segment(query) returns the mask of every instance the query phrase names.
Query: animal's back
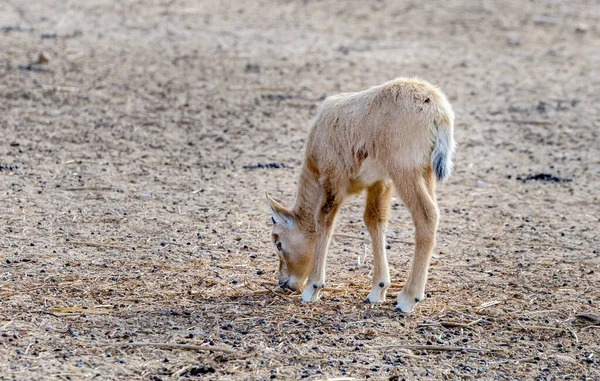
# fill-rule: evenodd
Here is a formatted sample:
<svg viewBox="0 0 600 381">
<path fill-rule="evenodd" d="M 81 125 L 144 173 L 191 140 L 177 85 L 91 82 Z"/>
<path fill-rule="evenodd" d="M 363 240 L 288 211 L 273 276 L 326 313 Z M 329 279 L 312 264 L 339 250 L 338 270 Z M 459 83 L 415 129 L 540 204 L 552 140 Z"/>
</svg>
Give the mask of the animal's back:
<svg viewBox="0 0 600 381">
<path fill-rule="evenodd" d="M 454 114 L 446 97 L 439 89 L 425 81 L 412 78 L 397 78 L 378 86 L 375 86 L 360 92 L 338 94 L 327 98 L 320 107 L 308 143 L 308 148 L 313 154 L 321 157 L 320 161 L 341 166 L 351 172 L 360 171 L 362 162 L 369 158 L 371 163 L 376 161 L 386 168 L 414 168 L 437 165 L 434 169 L 439 179 L 444 179 L 449 175 L 450 165 L 448 161 L 454 148 L 453 133 Z M 435 163 L 431 154 L 436 152 L 435 147 L 440 147 Z M 436 142 L 441 134 L 442 141 Z"/>
</svg>

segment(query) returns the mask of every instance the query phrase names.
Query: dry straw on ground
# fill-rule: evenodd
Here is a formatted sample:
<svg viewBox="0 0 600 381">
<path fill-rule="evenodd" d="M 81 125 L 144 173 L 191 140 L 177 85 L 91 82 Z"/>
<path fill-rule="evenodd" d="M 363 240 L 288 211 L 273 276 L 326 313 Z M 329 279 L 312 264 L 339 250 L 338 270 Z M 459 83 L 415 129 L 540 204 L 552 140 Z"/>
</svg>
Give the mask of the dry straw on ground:
<svg viewBox="0 0 600 381">
<path fill-rule="evenodd" d="M 599 379 L 600 221 L 600 112 L 597 4 L 593 2 L 374 2 L 256 1 L 238 2 L 154 1 L 24 2 L 9 0 L 0 5 L 0 379 L 127 379 L 168 380 L 184 378 L 349 380 L 354 379 Z M 269 246 L 269 217 L 262 199 L 265 189 L 287 204 L 291 203 L 310 119 L 324 95 L 359 90 L 400 75 L 417 75 L 441 86 L 457 111 L 456 138 L 459 144 L 454 176 L 438 189 L 441 219 L 426 298 L 409 317 L 393 312 L 393 299 L 406 278 L 413 240 L 410 216 L 395 198 L 388 232 L 393 284 L 385 304 L 373 306 L 361 303 L 370 288 L 372 258 L 362 219 L 362 197 L 350 201 L 343 207 L 329 257 L 328 286 L 318 304 L 300 304 L 299 296 L 276 289 L 276 260 Z"/>
</svg>

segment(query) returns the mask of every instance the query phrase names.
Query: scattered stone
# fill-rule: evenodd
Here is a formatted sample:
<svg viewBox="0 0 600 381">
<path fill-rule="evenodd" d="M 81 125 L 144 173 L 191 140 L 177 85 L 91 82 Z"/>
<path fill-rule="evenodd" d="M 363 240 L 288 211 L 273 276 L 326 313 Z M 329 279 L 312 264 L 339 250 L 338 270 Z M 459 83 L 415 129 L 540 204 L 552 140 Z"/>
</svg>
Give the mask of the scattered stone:
<svg viewBox="0 0 600 381">
<path fill-rule="evenodd" d="M 14 164 L 0 164 L 0 172 L 5 171 L 12 171 L 18 169 L 18 166 Z M 12 145 L 14 143 L 11 143 L 11 147 Z"/>
<path fill-rule="evenodd" d="M 558 182 L 570 182 L 573 180 L 566 178 L 562 178 L 545 173 L 538 173 L 540 174 L 530 175 L 526 177 L 518 176 L 516 179 L 523 182 L 532 181 Z"/>
<path fill-rule="evenodd" d="M 259 73 L 260 71 L 260 66 L 257 64 L 247 63 L 245 68 L 245 72 L 248 73 Z"/>
<path fill-rule="evenodd" d="M 482 180 L 477 180 L 476 183 L 476 187 L 479 188 L 488 188 L 488 183 Z"/>
<path fill-rule="evenodd" d="M 261 94 L 261 99 L 269 100 L 282 101 L 283 101 L 294 98 L 292 97 L 294 96 L 287 94 L 263 94 L 262 96 Z"/>
<path fill-rule="evenodd" d="M 506 42 L 508 46 L 513 47 L 520 46 L 520 40 L 518 37 L 514 36 L 511 36 L 507 38 Z"/>
<path fill-rule="evenodd" d="M 337 52 L 338 51 L 345 55 L 348 55 L 350 51 L 350 48 L 346 46 L 340 46 L 337 48 Z"/>
<path fill-rule="evenodd" d="M 47 70 L 47 69 L 35 66 L 36 65 L 20 65 L 19 64 L 18 69 L 23 71 L 38 72 L 46 72 Z"/>
<path fill-rule="evenodd" d="M 42 52 L 42 53 L 39 54 L 38 59 L 36 63 L 37 64 L 47 64 L 49 63 L 49 59 L 48 55 Z"/>
<path fill-rule="evenodd" d="M 34 30 L 31 28 L 24 28 L 20 26 L 16 25 L 18 26 L 4 26 L 0 28 L 1 31 L 5 33 L 16 32 L 31 32 Z"/>
<path fill-rule="evenodd" d="M 199 365 L 191 368 L 186 372 L 182 375 L 183 377 L 190 376 L 198 376 L 202 374 L 215 373 L 215 369 L 210 366 L 208 366 L 204 365 L 204 366 Z"/>
<path fill-rule="evenodd" d="M 275 162 L 271 163 L 265 163 L 251 164 L 243 166 L 244 169 L 273 169 L 286 168 L 285 164 L 283 163 L 278 163 Z"/>
<path fill-rule="evenodd" d="M 141 193 L 140 195 L 139 193 L 139 198 L 144 201 L 152 199 L 152 195 L 147 193 Z"/>
<path fill-rule="evenodd" d="M 555 24 L 555 20 L 550 16 L 536 16 L 538 17 L 534 17 L 533 22 L 537 25 L 553 25 Z"/>
<path fill-rule="evenodd" d="M 588 32 L 590 28 L 588 24 L 584 23 L 579 23 L 575 28 L 575 32 L 583 34 Z"/>
<path fill-rule="evenodd" d="M 583 361 L 587 363 L 594 363 L 595 361 L 593 357 L 593 354 L 591 353 L 589 354 L 585 357 L 581 359 Z"/>
</svg>

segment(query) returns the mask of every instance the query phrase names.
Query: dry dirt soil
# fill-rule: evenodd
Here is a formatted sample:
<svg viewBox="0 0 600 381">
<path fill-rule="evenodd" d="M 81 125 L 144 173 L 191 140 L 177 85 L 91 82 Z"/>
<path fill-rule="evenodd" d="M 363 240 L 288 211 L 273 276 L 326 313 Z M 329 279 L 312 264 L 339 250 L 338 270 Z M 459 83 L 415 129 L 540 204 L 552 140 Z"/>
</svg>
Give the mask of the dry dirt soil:
<svg viewBox="0 0 600 381">
<path fill-rule="evenodd" d="M 232 1 L 2 0 L 0 12 L 0 378 L 24 380 L 137 379 L 373 379 L 600 380 L 600 321 L 593 321 L 600 308 L 600 7 L 596 0 L 558 1 Z M 438 189 L 441 217 L 426 299 L 407 317 L 393 311 L 394 296 L 404 284 L 412 251 L 413 229 L 408 212 L 395 197 L 389 233 L 393 285 L 386 303 L 374 306 L 361 303 L 369 290 L 372 261 L 362 218 L 363 196 L 347 202 L 341 212 L 328 264 L 328 286 L 319 303 L 301 304 L 298 295 L 276 290 L 276 258 L 269 243 L 270 219 L 263 197 L 265 190 L 288 205 L 292 203 L 311 117 L 324 96 L 367 88 L 398 76 L 420 76 L 440 86 L 448 95 L 457 114 L 456 135 L 458 146 L 454 176 Z M 369 253 L 362 265 L 357 262 L 366 249 Z"/>
</svg>

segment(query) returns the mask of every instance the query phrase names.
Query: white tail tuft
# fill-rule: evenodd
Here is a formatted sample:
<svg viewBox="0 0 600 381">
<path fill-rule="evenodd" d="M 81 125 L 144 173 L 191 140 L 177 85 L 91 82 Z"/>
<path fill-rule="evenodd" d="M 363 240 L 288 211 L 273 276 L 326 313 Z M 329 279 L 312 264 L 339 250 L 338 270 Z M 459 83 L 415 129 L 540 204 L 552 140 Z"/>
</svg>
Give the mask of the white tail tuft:
<svg viewBox="0 0 600 381">
<path fill-rule="evenodd" d="M 435 139 L 434 148 L 431 157 L 431 166 L 438 181 L 442 182 L 448 179 L 452 171 L 453 163 L 452 161 L 454 153 L 455 145 L 451 130 L 448 126 L 442 126 Z"/>
</svg>

